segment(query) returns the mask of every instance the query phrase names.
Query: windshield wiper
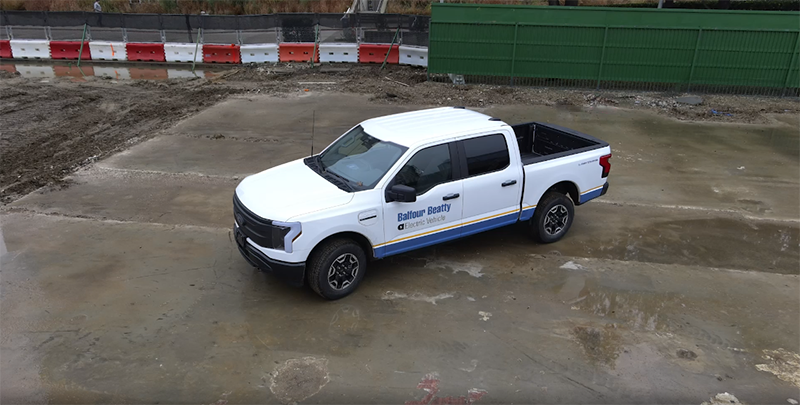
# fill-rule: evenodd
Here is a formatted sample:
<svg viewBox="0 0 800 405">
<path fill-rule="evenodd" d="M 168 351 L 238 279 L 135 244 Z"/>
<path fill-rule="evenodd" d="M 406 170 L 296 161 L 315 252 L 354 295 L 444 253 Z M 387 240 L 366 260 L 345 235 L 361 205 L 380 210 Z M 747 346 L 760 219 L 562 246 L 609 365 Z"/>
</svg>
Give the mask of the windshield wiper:
<svg viewBox="0 0 800 405">
<path fill-rule="evenodd" d="M 331 171 L 325 170 L 324 168 L 323 173 L 326 174 L 330 175 L 333 177 L 337 180 L 339 180 L 337 182 L 344 186 L 349 190 L 345 190 L 347 191 L 355 191 L 355 189 L 351 183 L 346 179 L 340 175 L 337 174 Z"/>
<path fill-rule="evenodd" d="M 319 155 L 314 156 L 314 157 L 321 170 L 321 171 L 326 172 L 327 170 L 327 169 L 321 159 L 321 156 Z"/>
</svg>

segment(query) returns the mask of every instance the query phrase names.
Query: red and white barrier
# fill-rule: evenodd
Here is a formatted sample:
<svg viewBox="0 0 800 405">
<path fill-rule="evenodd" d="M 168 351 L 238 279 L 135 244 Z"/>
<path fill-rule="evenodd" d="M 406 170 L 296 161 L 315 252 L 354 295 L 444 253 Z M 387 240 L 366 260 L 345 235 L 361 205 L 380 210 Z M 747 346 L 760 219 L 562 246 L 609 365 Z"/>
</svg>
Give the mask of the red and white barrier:
<svg viewBox="0 0 800 405">
<path fill-rule="evenodd" d="M 202 47 L 203 57 L 202 61 L 205 63 L 216 63 L 237 64 L 241 64 L 240 47 L 237 45 L 226 45 L 204 44 Z"/>
<path fill-rule="evenodd" d="M 280 62 L 311 62 L 311 55 L 314 51 L 315 44 L 311 43 L 291 43 L 285 42 L 280 44 L 279 50 Z M 319 62 L 319 49 L 317 49 L 314 62 Z"/>
<path fill-rule="evenodd" d="M 406 46 L 399 46 L 399 63 L 401 64 L 419 66 L 428 67 L 428 47 Z"/>
<path fill-rule="evenodd" d="M 359 63 L 383 63 L 385 59 L 387 63 L 394 64 L 399 64 L 399 45 L 381 44 L 365 44 L 363 43 L 359 45 Z M 387 53 L 389 54 L 388 58 L 386 57 Z"/>
<path fill-rule="evenodd" d="M 352 43 L 323 43 L 319 45 L 319 57 L 321 62 L 350 63 L 358 63 L 358 57 L 359 53 L 358 44 Z"/>
<path fill-rule="evenodd" d="M 279 62 L 279 44 L 249 44 L 249 45 L 240 45 L 241 63 L 275 63 Z"/>
<path fill-rule="evenodd" d="M 165 43 L 164 46 L 165 57 L 167 62 L 202 62 L 202 55 L 198 55 L 195 58 L 195 51 L 202 52 L 202 46 L 197 46 L 196 44 L 188 43 Z"/>
<path fill-rule="evenodd" d="M 0 58 L 27 59 L 58 59 L 77 60 L 79 56 L 85 60 L 156 62 L 211 63 L 241 64 L 248 63 L 309 62 L 314 52 L 315 43 L 295 43 L 234 45 L 179 43 L 133 43 L 102 41 L 88 41 L 83 43 L 83 50 L 80 41 L 14 40 L 2 40 L 0 44 Z M 317 45 L 314 61 L 326 63 L 381 63 L 402 64 L 427 67 L 428 61 L 428 47 L 382 44 L 322 43 Z M 121 78 L 167 78 L 166 70 L 155 72 L 149 71 L 138 71 L 133 69 L 124 73 L 114 73 L 106 72 L 100 75 Z M 38 76 L 41 72 L 32 72 L 23 76 Z"/>
<path fill-rule="evenodd" d="M 127 57 L 126 44 L 123 42 L 93 41 L 88 43 L 91 51 L 91 56 L 93 60 L 127 61 Z"/>
<path fill-rule="evenodd" d="M 0 41 L 0 58 L 12 58 L 12 51 L 9 40 L 4 40 Z"/>
<path fill-rule="evenodd" d="M 89 42 L 84 42 L 82 47 L 80 41 L 50 41 L 50 53 L 52 59 L 57 59 L 78 60 L 79 56 L 81 60 L 92 60 Z"/>
<path fill-rule="evenodd" d="M 164 46 L 162 43 L 126 43 L 126 53 L 129 61 L 142 61 L 165 62 L 166 60 Z"/>
<path fill-rule="evenodd" d="M 9 40 L 12 51 L 12 55 L 17 59 L 51 59 L 50 48 L 50 42 L 46 40 L 13 40 Z"/>
</svg>

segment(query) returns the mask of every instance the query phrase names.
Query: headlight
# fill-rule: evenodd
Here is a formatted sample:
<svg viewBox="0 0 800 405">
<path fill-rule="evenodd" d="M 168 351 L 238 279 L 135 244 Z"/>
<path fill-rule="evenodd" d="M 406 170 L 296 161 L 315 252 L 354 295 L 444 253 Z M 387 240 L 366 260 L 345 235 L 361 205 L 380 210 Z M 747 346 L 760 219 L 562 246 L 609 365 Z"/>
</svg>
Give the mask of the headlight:
<svg viewBox="0 0 800 405">
<path fill-rule="evenodd" d="M 273 228 L 272 233 L 272 245 L 274 249 L 282 249 L 288 253 L 293 253 L 293 241 L 302 234 L 301 224 L 298 222 L 286 222 L 272 221 Z"/>
</svg>

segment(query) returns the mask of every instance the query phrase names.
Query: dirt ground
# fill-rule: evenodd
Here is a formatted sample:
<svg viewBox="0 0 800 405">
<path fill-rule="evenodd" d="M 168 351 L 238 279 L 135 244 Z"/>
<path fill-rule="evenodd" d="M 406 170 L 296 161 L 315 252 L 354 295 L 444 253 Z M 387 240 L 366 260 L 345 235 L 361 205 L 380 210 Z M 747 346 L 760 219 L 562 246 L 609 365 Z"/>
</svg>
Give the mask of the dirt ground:
<svg viewBox="0 0 800 405">
<path fill-rule="evenodd" d="M 800 104 L 797 99 L 712 95 L 703 96 L 703 104 L 695 106 L 676 103 L 674 94 L 608 91 L 573 90 L 480 85 L 456 85 L 428 81 L 425 69 L 391 65 L 383 72 L 376 66 L 329 65 L 313 68 L 303 64 L 278 66 L 242 67 L 226 71 L 210 79 L 151 81 L 119 81 L 98 77 L 89 77 L 78 83 L 71 78 L 58 78 L 50 80 L 27 79 L 0 70 L 0 148 L 3 154 L 0 169 L 0 202 L 7 204 L 40 187 L 61 187 L 65 176 L 83 166 L 150 137 L 186 117 L 235 94 L 285 95 L 320 90 L 370 95 L 373 103 L 408 105 L 461 105 L 471 107 L 487 107 L 512 104 L 581 108 L 605 105 L 642 110 L 650 110 L 682 120 L 746 123 L 772 123 L 776 114 L 798 115 Z M 729 114 L 713 114 L 712 110 Z"/>
</svg>

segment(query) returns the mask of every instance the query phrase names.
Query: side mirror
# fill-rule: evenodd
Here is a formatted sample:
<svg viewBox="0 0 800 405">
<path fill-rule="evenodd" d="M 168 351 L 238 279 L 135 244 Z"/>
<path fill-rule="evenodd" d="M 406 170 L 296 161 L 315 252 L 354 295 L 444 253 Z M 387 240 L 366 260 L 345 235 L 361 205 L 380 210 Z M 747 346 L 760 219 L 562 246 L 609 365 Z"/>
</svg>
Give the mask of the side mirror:
<svg viewBox="0 0 800 405">
<path fill-rule="evenodd" d="M 395 201 L 408 203 L 409 202 L 416 202 L 416 190 L 413 188 L 406 185 L 401 185 L 397 184 L 399 185 L 394 185 L 386 191 L 386 198 L 387 202 Z"/>
</svg>

